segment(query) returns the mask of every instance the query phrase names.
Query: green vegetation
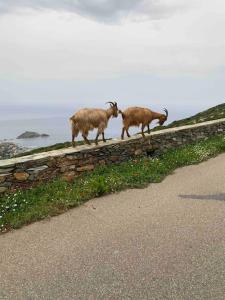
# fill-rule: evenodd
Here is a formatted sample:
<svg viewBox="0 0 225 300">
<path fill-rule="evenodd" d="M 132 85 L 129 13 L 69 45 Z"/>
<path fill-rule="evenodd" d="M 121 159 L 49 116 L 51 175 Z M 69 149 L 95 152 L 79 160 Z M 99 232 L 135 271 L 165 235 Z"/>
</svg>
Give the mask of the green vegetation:
<svg viewBox="0 0 225 300">
<path fill-rule="evenodd" d="M 170 128 L 175 127 L 188 125 L 192 125 L 198 123 L 215 120 L 218 119 L 225 118 L 225 103 L 218 105 L 209 109 L 199 113 L 191 117 L 176 121 L 173 122 L 167 126 L 163 127 L 166 128 Z"/>
<path fill-rule="evenodd" d="M 218 136 L 176 149 L 170 150 L 161 156 L 153 159 L 146 157 L 130 160 L 122 164 L 98 167 L 94 172 L 83 174 L 80 178 L 75 178 L 73 183 L 69 183 L 58 178 L 51 182 L 40 185 L 29 190 L 21 191 L 0 197 L 0 232 L 5 232 L 13 228 L 18 228 L 26 224 L 52 216 L 59 214 L 71 208 L 79 205 L 92 198 L 101 196 L 106 194 L 113 193 L 129 188 L 142 188 L 151 183 L 161 182 L 165 176 L 173 172 L 176 168 L 192 164 L 196 164 L 225 151 L 225 140 L 224 136 Z"/>
<path fill-rule="evenodd" d="M 164 126 L 156 126 L 156 127 L 152 129 L 152 131 L 156 131 L 164 129 L 172 128 L 181 126 L 192 125 L 203 122 L 215 120 L 223 118 L 225 118 L 225 103 L 218 105 L 209 109 L 199 113 L 195 115 L 184 119 L 178 120 L 173 122 L 168 125 Z"/>
<path fill-rule="evenodd" d="M 49 146 L 33 149 L 29 151 L 21 153 L 15 156 L 15 157 L 19 157 L 24 156 L 31 155 L 44 152 L 55 150 L 62 149 L 66 148 L 71 147 L 71 142 L 65 142 L 63 143 L 59 143 Z M 84 145 L 84 142 L 82 141 L 77 141 L 76 144 L 77 146 Z M 91 140 L 91 143 L 95 142 Z"/>
<path fill-rule="evenodd" d="M 20 154 L 14 157 L 22 157 L 20 156 L 30 155 L 34 154 L 48 151 L 61 149 L 70 147 L 71 145 L 71 143 L 69 142 L 66 142 L 62 143 L 58 143 L 50 146 L 42 147 L 34 149 L 31 150 Z M 78 143 L 81 144 L 81 143 L 82 142 Z"/>
</svg>

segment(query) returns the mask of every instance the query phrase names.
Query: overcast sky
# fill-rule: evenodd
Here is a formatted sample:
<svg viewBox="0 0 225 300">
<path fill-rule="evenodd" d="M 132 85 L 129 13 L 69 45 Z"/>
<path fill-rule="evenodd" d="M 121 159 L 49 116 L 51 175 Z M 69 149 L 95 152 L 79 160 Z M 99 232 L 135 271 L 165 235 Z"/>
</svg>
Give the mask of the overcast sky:
<svg viewBox="0 0 225 300">
<path fill-rule="evenodd" d="M 82 106 L 104 106 L 104 102 L 116 99 L 122 108 L 131 105 L 149 106 L 156 110 L 165 107 L 184 115 L 224 102 L 225 88 L 225 0 L 0 0 L 0 112 L 23 112 L 35 111 L 44 115 L 72 112 Z"/>
</svg>

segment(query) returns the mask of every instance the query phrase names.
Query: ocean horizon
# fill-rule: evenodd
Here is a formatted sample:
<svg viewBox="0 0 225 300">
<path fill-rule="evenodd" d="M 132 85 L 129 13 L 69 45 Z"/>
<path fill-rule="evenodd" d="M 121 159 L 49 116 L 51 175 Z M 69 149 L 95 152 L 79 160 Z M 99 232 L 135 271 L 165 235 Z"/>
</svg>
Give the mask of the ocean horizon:
<svg viewBox="0 0 225 300">
<path fill-rule="evenodd" d="M 22 146 L 26 148 L 35 148 L 47 146 L 68 141 L 71 141 L 71 129 L 68 115 L 59 117 L 31 118 L 7 120 L 0 120 L 0 142 L 11 142 Z M 108 127 L 105 132 L 106 138 L 113 138 L 120 137 L 121 133 L 122 124 L 121 123 L 121 117 L 116 119 L 111 119 Z M 44 133 L 49 135 L 49 137 L 43 137 L 23 139 L 17 139 L 17 137 L 25 131 L 33 131 L 42 134 Z M 89 132 L 89 138 L 91 139 L 95 138 L 96 134 L 96 130 Z M 82 140 L 82 136 L 80 134 L 76 140 Z M 139 130 L 134 128 L 130 132 L 136 132 Z"/>
</svg>

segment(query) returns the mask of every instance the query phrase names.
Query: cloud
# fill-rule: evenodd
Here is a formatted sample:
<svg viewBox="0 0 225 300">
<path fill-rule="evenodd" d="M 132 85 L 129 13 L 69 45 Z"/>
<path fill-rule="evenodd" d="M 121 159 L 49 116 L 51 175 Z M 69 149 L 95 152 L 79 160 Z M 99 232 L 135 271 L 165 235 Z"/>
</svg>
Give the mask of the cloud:
<svg viewBox="0 0 225 300">
<path fill-rule="evenodd" d="M 22 1 L 14 0 L 0 0 L 0 13 L 4 13 L 16 10 L 20 10 L 25 8 L 29 8 L 39 10 L 43 9 L 60 10 L 72 12 L 101 21 L 108 22 L 114 22 L 131 15 L 134 18 L 143 18 L 158 19 L 166 17 L 178 11 L 184 10 L 190 5 L 191 1 L 187 4 L 187 1 L 183 0 L 169 0 L 171 1 L 163 0 L 20 0 Z"/>
<path fill-rule="evenodd" d="M 213 3 L 206 5 L 200 1 L 197 2 L 203 4 L 198 8 L 182 14 L 176 14 L 168 18 L 164 18 L 156 21 L 146 20 L 142 22 L 133 22 L 129 18 L 118 24 L 106 24 L 66 12 L 47 10 L 32 13 L 20 14 L 13 12 L 0 17 L 0 79 L 6 79 L 11 78 L 15 79 L 50 80 L 92 80 L 109 77 L 116 77 L 126 74 L 150 74 L 171 76 L 188 74 L 193 76 L 211 73 L 225 67 L 225 46 L 222 37 L 224 33 L 225 23 L 224 12 L 225 4 L 223 0 L 215 0 L 217 5 Z M 169 3 L 177 4 L 175 0 Z"/>
<path fill-rule="evenodd" d="M 90 1 L 29 0 L 0 0 L 0 92 L 1 96 L 0 105 L 4 102 L 10 104 L 32 103 L 45 105 L 50 104 L 66 106 L 90 105 L 101 105 L 107 100 L 115 99 L 126 105 L 136 105 L 139 100 L 141 105 L 156 105 L 161 107 L 161 103 L 166 103 L 174 106 L 181 105 L 183 112 L 188 113 L 184 105 L 202 103 L 202 106 L 212 104 L 216 101 L 222 101 L 225 92 L 224 88 L 225 72 L 225 45 L 223 40 L 225 24 L 225 0 L 206 1 L 200 0 L 150 0 Z M 137 19 L 143 22 L 133 22 Z"/>
</svg>

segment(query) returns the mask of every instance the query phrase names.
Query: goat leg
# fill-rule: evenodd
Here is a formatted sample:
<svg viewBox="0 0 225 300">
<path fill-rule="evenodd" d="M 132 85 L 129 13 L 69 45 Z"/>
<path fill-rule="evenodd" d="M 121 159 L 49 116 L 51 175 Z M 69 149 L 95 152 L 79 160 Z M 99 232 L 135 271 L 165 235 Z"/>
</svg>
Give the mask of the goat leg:
<svg viewBox="0 0 225 300">
<path fill-rule="evenodd" d="M 125 127 L 123 127 L 121 137 L 122 141 L 124 139 Z"/>
<path fill-rule="evenodd" d="M 127 136 L 130 137 L 130 135 L 128 131 L 128 129 L 126 129 Z"/>
<path fill-rule="evenodd" d="M 75 139 L 77 136 L 79 132 L 77 129 L 77 127 L 76 129 L 74 123 L 72 123 L 72 147 L 75 147 L 76 146 Z"/>
<path fill-rule="evenodd" d="M 89 145 L 91 145 L 90 141 L 89 141 L 85 135 L 82 135 L 84 139 L 85 142 Z"/>
<path fill-rule="evenodd" d="M 75 140 L 74 142 L 75 137 L 76 136 L 72 135 L 72 147 L 75 147 L 76 145 Z"/>
<path fill-rule="evenodd" d="M 99 131 L 96 136 L 95 143 L 97 146 L 98 144 L 98 138 L 100 134 Z"/>
<path fill-rule="evenodd" d="M 91 143 L 87 138 L 85 139 L 88 145 L 91 145 Z"/>
<path fill-rule="evenodd" d="M 141 131 L 143 138 L 145 138 L 144 130 L 145 126 L 146 125 L 142 124 L 142 133 Z"/>
<path fill-rule="evenodd" d="M 148 134 L 150 134 L 150 125 L 148 125 Z"/>
<path fill-rule="evenodd" d="M 105 136 L 103 131 L 102 133 L 102 136 L 103 142 L 106 142 Z"/>
</svg>

